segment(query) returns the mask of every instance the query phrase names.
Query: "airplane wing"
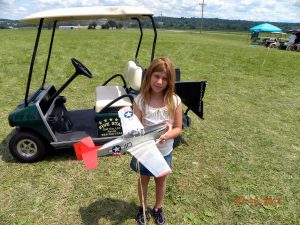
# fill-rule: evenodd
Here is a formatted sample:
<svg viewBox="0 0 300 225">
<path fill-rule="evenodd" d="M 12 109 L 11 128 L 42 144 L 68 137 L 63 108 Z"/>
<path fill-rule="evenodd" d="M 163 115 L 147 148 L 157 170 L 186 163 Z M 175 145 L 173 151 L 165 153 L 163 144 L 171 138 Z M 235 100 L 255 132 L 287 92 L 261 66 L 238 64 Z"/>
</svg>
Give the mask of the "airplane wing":
<svg viewBox="0 0 300 225">
<path fill-rule="evenodd" d="M 170 173 L 171 171 L 170 167 L 169 166 L 158 149 L 154 140 L 150 140 L 150 141 L 145 142 L 135 146 L 126 151 L 130 152 L 141 164 L 142 164 L 156 177 L 160 177 Z"/>
<path fill-rule="evenodd" d="M 133 146 L 126 151 L 130 153 L 142 164 L 156 177 L 159 177 L 170 173 L 171 169 L 163 157 L 156 145 L 155 141 L 153 140 L 146 141 L 137 145 Z M 139 134 L 143 134 L 143 130 L 144 128 L 140 121 L 132 111 L 131 107 L 123 107 L 117 112 L 121 120 L 122 130 L 123 128 L 123 134 L 131 133 L 136 131 L 138 135 Z"/>
</svg>

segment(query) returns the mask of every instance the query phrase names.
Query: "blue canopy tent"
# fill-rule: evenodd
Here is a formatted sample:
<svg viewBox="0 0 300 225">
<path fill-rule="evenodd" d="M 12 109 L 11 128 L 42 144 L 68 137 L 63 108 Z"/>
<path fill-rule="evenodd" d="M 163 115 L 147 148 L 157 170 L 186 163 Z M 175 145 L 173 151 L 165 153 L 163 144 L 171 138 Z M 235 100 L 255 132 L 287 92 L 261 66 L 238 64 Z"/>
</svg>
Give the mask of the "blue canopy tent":
<svg viewBox="0 0 300 225">
<path fill-rule="evenodd" d="M 282 32 L 282 29 L 278 27 L 268 23 L 264 23 L 255 26 L 251 28 L 250 27 L 251 35 L 251 39 L 253 43 L 259 40 L 260 40 L 259 35 L 260 32 L 278 33 L 280 33 Z M 269 40 L 270 38 L 265 39 L 267 40 L 263 40 L 263 44 L 267 46 L 268 45 L 271 43 L 264 43 L 264 42 Z"/>
<path fill-rule="evenodd" d="M 261 32 L 282 32 L 282 29 L 278 27 L 268 23 L 265 23 L 258 25 L 251 28 L 250 27 L 250 31 Z"/>
</svg>

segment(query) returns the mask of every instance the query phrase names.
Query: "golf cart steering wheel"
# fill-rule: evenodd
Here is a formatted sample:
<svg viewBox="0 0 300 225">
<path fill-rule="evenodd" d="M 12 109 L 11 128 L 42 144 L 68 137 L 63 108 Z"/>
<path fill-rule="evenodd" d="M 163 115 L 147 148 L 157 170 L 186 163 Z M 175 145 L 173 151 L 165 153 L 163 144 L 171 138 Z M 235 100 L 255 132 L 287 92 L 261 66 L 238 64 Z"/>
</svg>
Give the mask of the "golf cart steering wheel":
<svg viewBox="0 0 300 225">
<path fill-rule="evenodd" d="M 76 72 L 74 73 L 78 74 L 82 74 L 88 77 L 88 78 L 92 78 L 93 76 L 91 72 L 80 62 L 76 59 L 75 58 L 71 58 L 72 63 L 76 70 Z"/>
</svg>

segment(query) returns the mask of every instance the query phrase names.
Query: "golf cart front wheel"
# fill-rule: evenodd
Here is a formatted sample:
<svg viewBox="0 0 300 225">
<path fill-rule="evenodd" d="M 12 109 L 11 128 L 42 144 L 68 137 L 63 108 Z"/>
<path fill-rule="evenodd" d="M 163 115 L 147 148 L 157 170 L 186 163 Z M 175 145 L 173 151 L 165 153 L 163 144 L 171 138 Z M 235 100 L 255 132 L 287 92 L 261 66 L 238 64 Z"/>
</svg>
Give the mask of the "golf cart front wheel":
<svg viewBox="0 0 300 225">
<path fill-rule="evenodd" d="M 46 152 L 46 148 L 44 143 L 40 137 L 32 132 L 26 131 L 18 131 L 18 132 L 14 134 L 9 143 L 9 148 L 10 152 L 17 160 L 30 163 L 31 162 L 35 162 L 40 160 L 44 157 Z"/>
</svg>

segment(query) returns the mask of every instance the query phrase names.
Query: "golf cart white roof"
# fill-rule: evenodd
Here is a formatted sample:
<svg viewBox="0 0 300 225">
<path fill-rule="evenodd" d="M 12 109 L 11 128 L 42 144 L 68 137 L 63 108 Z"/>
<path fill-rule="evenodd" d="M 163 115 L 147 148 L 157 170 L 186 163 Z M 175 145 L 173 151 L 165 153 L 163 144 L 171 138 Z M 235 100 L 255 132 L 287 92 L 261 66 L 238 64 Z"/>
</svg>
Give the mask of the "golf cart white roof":
<svg viewBox="0 0 300 225">
<path fill-rule="evenodd" d="M 44 18 L 44 23 L 52 22 L 57 21 L 80 20 L 97 19 L 105 18 L 126 19 L 131 19 L 132 17 L 141 18 L 147 16 L 153 16 L 154 13 L 146 8 L 125 6 L 120 7 L 112 6 L 113 7 L 105 6 L 98 6 L 94 7 L 85 7 L 63 8 L 43 11 L 29 15 L 21 20 L 27 23 L 31 23 L 35 24 L 39 23 L 40 19 Z"/>
</svg>

